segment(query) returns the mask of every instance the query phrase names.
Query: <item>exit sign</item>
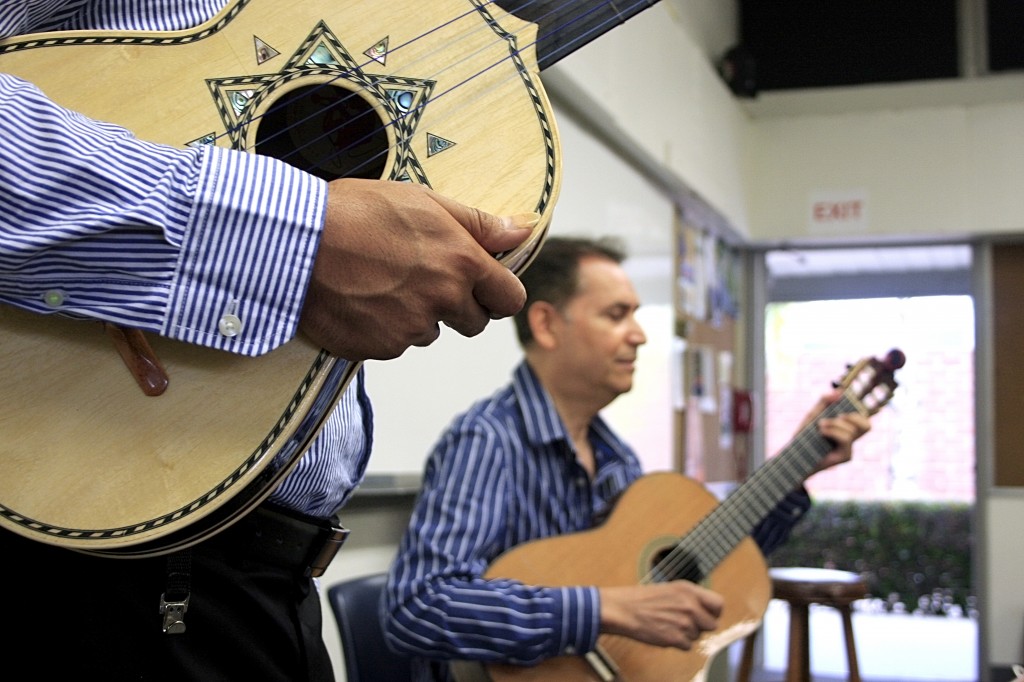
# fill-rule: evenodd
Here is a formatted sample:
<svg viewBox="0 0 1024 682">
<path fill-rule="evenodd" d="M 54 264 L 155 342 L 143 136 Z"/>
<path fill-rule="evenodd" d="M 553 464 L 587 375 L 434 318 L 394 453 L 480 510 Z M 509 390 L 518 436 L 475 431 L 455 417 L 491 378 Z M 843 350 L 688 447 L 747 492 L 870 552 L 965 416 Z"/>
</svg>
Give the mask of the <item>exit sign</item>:
<svg viewBox="0 0 1024 682">
<path fill-rule="evenodd" d="M 808 220 L 809 232 L 816 234 L 829 234 L 862 233 L 867 231 L 868 225 L 867 211 L 868 205 L 866 192 L 861 190 L 843 191 L 815 192 L 810 195 Z"/>
</svg>

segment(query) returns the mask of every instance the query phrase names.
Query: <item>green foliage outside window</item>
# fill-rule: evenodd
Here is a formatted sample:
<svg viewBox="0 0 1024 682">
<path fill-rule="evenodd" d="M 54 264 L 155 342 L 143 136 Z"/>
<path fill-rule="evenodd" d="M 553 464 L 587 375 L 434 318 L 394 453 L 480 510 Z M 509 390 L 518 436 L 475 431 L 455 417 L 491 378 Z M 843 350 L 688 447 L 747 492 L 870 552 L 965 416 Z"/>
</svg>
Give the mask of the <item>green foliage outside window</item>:
<svg viewBox="0 0 1024 682">
<path fill-rule="evenodd" d="M 886 610 L 946 615 L 976 615 L 971 568 L 972 543 L 972 506 L 968 504 L 911 502 L 843 502 L 818 501 L 794 530 L 790 540 L 769 557 L 770 566 L 802 566 L 832 568 L 860 573 L 867 581 L 871 597 Z"/>
</svg>

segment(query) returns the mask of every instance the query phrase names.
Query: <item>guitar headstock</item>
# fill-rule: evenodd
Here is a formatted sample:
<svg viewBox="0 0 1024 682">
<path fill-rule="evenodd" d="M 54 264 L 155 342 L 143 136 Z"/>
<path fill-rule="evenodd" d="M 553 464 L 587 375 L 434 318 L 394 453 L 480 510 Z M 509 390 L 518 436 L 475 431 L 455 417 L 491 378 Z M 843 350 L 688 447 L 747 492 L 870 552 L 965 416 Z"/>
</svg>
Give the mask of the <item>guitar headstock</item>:
<svg viewBox="0 0 1024 682">
<path fill-rule="evenodd" d="M 857 401 L 869 415 L 873 415 L 890 401 L 898 384 L 895 380 L 895 371 L 904 366 L 906 358 L 904 353 L 897 349 L 891 349 L 883 361 L 873 357 L 863 359 L 850 367 L 842 379 L 834 384 L 843 390 L 846 396 Z"/>
</svg>

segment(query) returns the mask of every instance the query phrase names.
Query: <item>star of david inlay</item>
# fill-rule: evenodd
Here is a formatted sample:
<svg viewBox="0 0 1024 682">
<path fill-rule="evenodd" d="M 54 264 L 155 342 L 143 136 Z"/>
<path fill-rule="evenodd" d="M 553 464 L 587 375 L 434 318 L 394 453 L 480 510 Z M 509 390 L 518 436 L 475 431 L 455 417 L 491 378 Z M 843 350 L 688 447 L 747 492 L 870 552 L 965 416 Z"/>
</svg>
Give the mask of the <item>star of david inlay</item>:
<svg viewBox="0 0 1024 682">
<path fill-rule="evenodd" d="M 412 144 L 425 107 L 429 104 L 435 81 L 411 76 L 372 73 L 385 62 L 387 40 L 383 40 L 363 52 L 371 58 L 360 64 L 324 22 L 319 22 L 278 71 L 270 73 L 207 78 L 207 83 L 232 148 L 268 154 L 324 178 L 360 177 L 408 180 L 430 185 Z M 442 145 L 428 143 L 430 156 L 453 147 L 455 143 L 446 139 Z M 194 146 L 209 143 L 218 136 L 209 132 L 187 144 Z M 444 140 L 431 135 L 430 140 Z"/>
</svg>

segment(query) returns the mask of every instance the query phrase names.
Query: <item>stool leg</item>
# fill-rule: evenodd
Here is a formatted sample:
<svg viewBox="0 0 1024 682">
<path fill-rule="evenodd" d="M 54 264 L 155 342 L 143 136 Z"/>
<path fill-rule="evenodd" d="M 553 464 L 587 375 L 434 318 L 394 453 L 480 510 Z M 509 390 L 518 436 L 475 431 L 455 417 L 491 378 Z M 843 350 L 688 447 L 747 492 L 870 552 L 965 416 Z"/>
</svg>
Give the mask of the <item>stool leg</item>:
<svg viewBox="0 0 1024 682">
<path fill-rule="evenodd" d="M 849 604 L 837 607 L 841 613 L 842 617 L 848 661 L 849 676 L 848 678 L 850 682 L 861 682 L 855 646 L 854 636 L 852 624 L 852 613 Z"/>
<path fill-rule="evenodd" d="M 741 661 L 738 673 L 736 678 L 736 682 L 750 682 L 752 674 L 755 645 L 757 635 L 760 630 L 754 630 L 744 641 Z"/>
<path fill-rule="evenodd" d="M 808 604 L 790 602 L 790 626 L 788 667 L 785 682 L 810 682 L 809 621 L 809 611 Z"/>
</svg>

